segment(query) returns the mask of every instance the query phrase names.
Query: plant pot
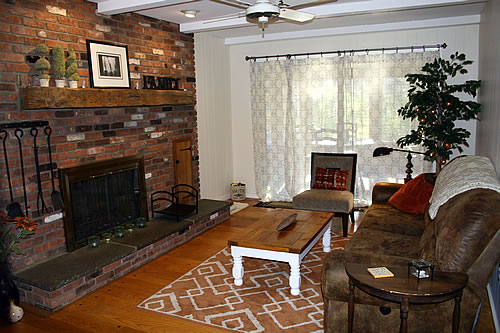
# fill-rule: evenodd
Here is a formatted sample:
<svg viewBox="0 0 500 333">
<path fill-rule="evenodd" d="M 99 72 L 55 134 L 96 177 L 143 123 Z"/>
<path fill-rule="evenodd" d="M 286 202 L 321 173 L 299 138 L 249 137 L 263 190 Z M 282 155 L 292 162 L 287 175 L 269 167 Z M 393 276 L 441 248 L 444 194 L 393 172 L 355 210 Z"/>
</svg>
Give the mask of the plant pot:
<svg viewBox="0 0 500 333">
<path fill-rule="evenodd" d="M 0 316 L 4 318 L 8 317 L 11 306 L 11 302 L 14 302 L 14 304 L 19 304 L 19 291 L 17 287 L 12 278 L 11 272 L 7 262 L 1 262 L 0 265 Z"/>
<path fill-rule="evenodd" d="M 39 79 L 40 85 L 42 87 L 48 87 L 49 85 L 49 79 Z"/>
<path fill-rule="evenodd" d="M 63 79 L 59 80 L 55 80 L 56 87 L 63 88 L 65 87 L 65 80 Z"/>
<path fill-rule="evenodd" d="M 78 88 L 78 81 L 69 81 L 69 88 L 74 88 L 72 89 L 77 88 Z"/>
</svg>

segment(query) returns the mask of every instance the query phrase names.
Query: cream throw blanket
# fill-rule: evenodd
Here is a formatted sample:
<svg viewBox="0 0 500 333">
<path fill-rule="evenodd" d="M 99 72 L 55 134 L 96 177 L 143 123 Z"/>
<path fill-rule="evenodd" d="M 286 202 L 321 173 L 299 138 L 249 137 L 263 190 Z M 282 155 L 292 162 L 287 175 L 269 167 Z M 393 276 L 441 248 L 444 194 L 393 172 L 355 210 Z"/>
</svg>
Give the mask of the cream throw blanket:
<svg viewBox="0 0 500 333">
<path fill-rule="evenodd" d="M 495 190 L 500 193 L 500 182 L 497 177 L 493 164 L 488 157 L 480 156 L 463 156 L 452 161 L 442 169 L 437 178 L 430 200 L 429 214 L 432 220 L 437 215 L 438 209 L 450 199 L 459 194 L 469 190 L 478 188 Z"/>
</svg>

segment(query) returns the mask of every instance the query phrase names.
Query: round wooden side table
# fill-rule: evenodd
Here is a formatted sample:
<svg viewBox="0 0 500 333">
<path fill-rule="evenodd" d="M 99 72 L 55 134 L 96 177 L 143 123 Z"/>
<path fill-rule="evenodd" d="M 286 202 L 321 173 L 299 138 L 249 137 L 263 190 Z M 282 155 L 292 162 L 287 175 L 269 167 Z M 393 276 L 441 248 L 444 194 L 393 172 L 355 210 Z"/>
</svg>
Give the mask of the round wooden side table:
<svg viewBox="0 0 500 333">
<path fill-rule="evenodd" d="M 372 265 L 347 263 L 345 267 L 346 272 L 349 278 L 349 286 L 350 292 L 348 310 L 348 332 L 353 333 L 354 313 L 354 290 L 357 288 L 373 296 L 389 301 L 400 303 L 400 316 L 401 320 L 400 329 L 400 333 L 407 333 L 407 321 L 410 304 L 421 304 L 438 303 L 453 299 L 455 300 L 452 327 L 452 332 L 458 332 L 460 317 L 460 305 L 463 289 L 466 285 L 468 278 L 467 274 L 435 271 L 433 280 L 429 278 L 417 280 L 417 278 L 408 275 L 408 266 L 386 266 L 394 275 L 394 277 L 376 279 L 366 270 L 370 267 L 376 267 Z"/>
</svg>

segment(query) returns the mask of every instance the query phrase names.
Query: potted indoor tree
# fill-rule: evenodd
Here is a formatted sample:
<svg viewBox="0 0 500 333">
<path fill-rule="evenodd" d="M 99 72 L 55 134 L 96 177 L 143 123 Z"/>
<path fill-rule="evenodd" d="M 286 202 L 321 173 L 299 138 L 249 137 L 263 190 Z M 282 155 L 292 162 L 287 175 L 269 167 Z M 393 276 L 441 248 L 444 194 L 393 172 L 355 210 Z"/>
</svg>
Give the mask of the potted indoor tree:
<svg viewBox="0 0 500 333">
<path fill-rule="evenodd" d="M 79 78 L 79 74 L 77 72 L 76 54 L 75 53 L 71 48 L 69 51 L 69 55 L 67 59 L 67 61 L 66 76 L 69 82 L 69 87 L 72 88 L 77 88 Z"/>
<path fill-rule="evenodd" d="M 57 45 L 59 46 L 54 46 L 52 50 L 53 62 L 54 72 L 56 87 L 64 87 L 65 85 L 65 76 L 66 72 L 65 63 L 66 62 L 64 54 L 64 50 L 61 46 Z"/>
<path fill-rule="evenodd" d="M 40 57 L 35 63 L 35 69 L 37 69 L 39 73 L 39 78 L 40 86 L 45 87 L 49 87 L 49 82 L 50 76 L 47 74 L 51 67 L 49 62 L 46 57 L 49 53 L 49 48 L 44 44 L 40 44 L 36 46 L 34 52 Z"/>
<path fill-rule="evenodd" d="M 418 121 L 418 127 L 409 134 L 397 140 L 397 144 L 402 147 L 414 144 L 424 146 L 426 155 L 424 159 L 432 162 L 436 161 L 436 170 L 438 174 L 443 165 L 449 160 L 453 149 L 463 152 L 462 146 L 469 146 L 467 141 L 471 133 L 465 129 L 457 127 L 455 121 L 476 119 L 481 109 L 480 104 L 471 100 L 463 100 L 454 94 L 470 95 L 475 98 L 481 82 L 477 80 L 468 80 L 463 83 L 451 84 L 448 79 L 468 73 L 466 67 L 473 62 L 466 59 L 466 55 L 457 53 L 450 55 L 450 60 L 436 58 L 433 62 L 427 63 L 422 67 L 422 73 L 412 74 L 406 74 L 406 80 L 411 84 L 408 93 L 408 103 L 397 111 L 404 118 Z"/>
</svg>

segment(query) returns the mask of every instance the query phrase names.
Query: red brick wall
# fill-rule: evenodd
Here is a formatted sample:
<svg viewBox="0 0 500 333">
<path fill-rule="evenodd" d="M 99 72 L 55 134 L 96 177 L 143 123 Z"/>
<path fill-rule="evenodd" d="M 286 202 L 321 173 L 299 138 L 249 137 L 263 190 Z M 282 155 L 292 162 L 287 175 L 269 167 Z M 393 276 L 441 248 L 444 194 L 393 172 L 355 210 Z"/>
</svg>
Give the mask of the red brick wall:
<svg viewBox="0 0 500 333">
<path fill-rule="evenodd" d="M 18 85 L 34 84 L 37 73 L 28 58 L 37 44 L 44 43 L 51 47 L 59 44 L 65 49 L 71 48 L 76 50 L 80 77 L 80 87 L 84 80 L 89 85 L 86 46 L 86 39 L 99 40 L 128 46 L 129 68 L 133 88 L 136 81 L 142 87 L 142 74 L 180 78 L 180 88 L 195 92 L 195 84 L 186 81 L 194 76 L 194 50 L 193 37 L 179 32 L 178 25 L 134 14 L 104 16 L 96 14 L 96 4 L 82 0 L 52 0 L 30 1 L 17 0 L 13 5 L 4 0 L 0 4 L 0 123 L 36 120 L 47 120 L 52 128 L 53 159 L 59 169 L 129 155 L 144 154 L 146 173 L 152 173 L 147 180 L 148 195 L 152 190 L 166 189 L 173 184 L 173 141 L 184 138 L 191 138 L 193 145 L 193 155 L 198 155 L 195 105 L 172 106 L 80 109 L 22 110 L 19 106 Z M 40 226 L 37 233 L 22 243 L 26 255 L 11 257 L 15 270 L 65 252 L 64 230 L 62 220 L 49 221 L 55 212 L 49 206 L 49 212 L 39 216 L 36 211 L 37 188 L 31 136 L 25 131 L 23 149 L 30 215 Z M 16 141 L 10 130 L 7 146 L 15 199 L 23 205 L 21 174 Z M 0 208 L 4 209 L 10 200 L 3 151 L 0 157 Z M 45 202 L 50 206 L 51 183 L 49 171 L 43 171 L 42 176 Z M 46 138 L 42 131 L 39 138 L 40 152 L 40 165 L 48 167 Z M 195 186 L 199 186 L 198 162 L 193 160 L 193 172 Z"/>
</svg>

